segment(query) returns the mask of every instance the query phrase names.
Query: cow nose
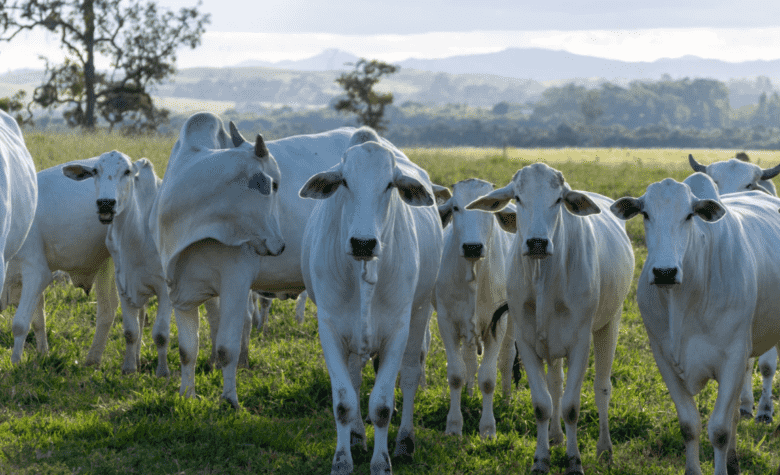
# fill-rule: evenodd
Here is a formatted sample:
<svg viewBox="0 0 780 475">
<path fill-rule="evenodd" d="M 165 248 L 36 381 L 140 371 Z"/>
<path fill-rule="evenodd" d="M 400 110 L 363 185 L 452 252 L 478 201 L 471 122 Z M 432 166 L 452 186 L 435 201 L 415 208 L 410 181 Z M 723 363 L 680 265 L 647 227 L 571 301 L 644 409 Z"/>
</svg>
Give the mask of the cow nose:
<svg viewBox="0 0 780 475">
<path fill-rule="evenodd" d="M 654 284 L 659 285 L 673 285 L 677 283 L 677 278 L 678 268 L 653 268 L 652 271 L 654 278 Z"/>
<path fill-rule="evenodd" d="M 99 213 L 113 213 L 116 202 L 116 199 L 97 199 L 97 205 Z"/>
<path fill-rule="evenodd" d="M 543 257 L 547 256 L 547 249 L 549 242 L 547 239 L 535 238 L 531 238 L 526 241 L 526 244 L 529 250 L 529 255 L 532 257 Z"/>
<path fill-rule="evenodd" d="M 374 250 L 377 244 L 377 240 L 372 238 L 364 239 L 352 237 L 350 240 L 350 244 L 352 248 L 352 253 L 353 257 L 358 258 L 370 258 L 374 256 Z"/>
<path fill-rule="evenodd" d="M 464 243 L 462 246 L 463 250 L 463 254 L 466 259 L 478 259 L 483 257 L 483 250 L 484 246 L 480 243 Z"/>
</svg>

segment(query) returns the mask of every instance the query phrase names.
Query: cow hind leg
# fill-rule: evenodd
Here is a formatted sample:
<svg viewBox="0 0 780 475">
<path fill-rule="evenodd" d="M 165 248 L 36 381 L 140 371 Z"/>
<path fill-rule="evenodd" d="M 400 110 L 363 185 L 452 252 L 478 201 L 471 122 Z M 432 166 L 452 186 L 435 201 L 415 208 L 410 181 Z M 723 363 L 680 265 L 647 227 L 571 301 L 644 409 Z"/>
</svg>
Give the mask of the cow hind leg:
<svg viewBox="0 0 780 475">
<path fill-rule="evenodd" d="M 112 260 L 108 257 L 100 266 L 94 280 L 94 287 L 97 304 L 96 313 L 96 327 L 92 344 L 88 352 L 85 362 L 86 365 L 99 365 L 108 340 L 109 331 L 113 325 L 116 314 L 116 310 L 119 305 Z"/>
<path fill-rule="evenodd" d="M 49 348 L 46 330 L 45 299 L 45 297 L 42 292 L 36 305 L 32 322 L 32 326 L 36 339 L 36 346 L 39 353 L 44 354 L 48 353 Z"/>
<path fill-rule="evenodd" d="M 771 424 L 773 420 L 772 384 L 777 370 L 778 354 L 777 346 L 774 346 L 759 358 L 759 369 L 763 380 L 762 391 L 758 406 L 756 417 L 756 422 Z"/>
<path fill-rule="evenodd" d="M 752 384 L 753 377 L 752 379 L 755 358 L 748 359 L 748 360 L 745 378 L 740 396 L 740 405 L 739 412 L 742 418 L 753 418 L 754 398 Z"/>
<path fill-rule="evenodd" d="M 549 422 L 549 443 L 553 445 L 558 445 L 563 443 L 564 439 L 563 431 L 561 427 L 562 414 L 561 411 L 561 401 L 563 393 L 563 382 L 564 378 L 563 371 L 563 363 L 562 359 L 557 359 L 548 364 L 546 379 L 547 387 L 552 403 Z"/>
<path fill-rule="evenodd" d="M 170 334 L 170 321 L 173 308 L 166 289 L 158 289 L 158 309 L 153 328 L 153 338 L 157 349 L 158 357 L 158 363 L 156 373 L 157 377 L 167 377 L 170 373 L 168 365 L 167 357 Z"/>
<path fill-rule="evenodd" d="M 270 309 L 272 303 L 272 299 L 260 296 L 257 300 L 253 310 L 253 325 L 259 330 L 265 332 L 265 327 L 269 319 Z M 250 299 L 254 298 L 254 294 L 250 294 Z"/>
<path fill-rule="evenodd" d="M 247 306 L 249 291 L 248 285 L 244 287 L 228 280 L 227 285 L 222 285 L 220 289 L 220 308 L 221 318 L 216 340 L 217 354 L 217 364 L 221 367 L 223 376 L 223 390 L 222 397 L 236 409 L 240 408 L 237 396 L 236 375 L 241 349 L 243 335 L 247 323 L 251 324 Z"/>
<path fill-rule="evenodd" d="M 199 323 L 198 306 L 185 310 L 176 309 L 175 314 L 178 331 L 179 350 L 181 363 L 181 378 L 180 395 L 190 398 L 196 397 L 194 372 L 198 353 L 198 337 Z"/>
<path fill-rule="evenodd" d="M 220 306 L 220 297 L 213 297 L 205 301 L 203 305 L 206 313 L 206 317 L 209 323 L 210 338 L 211 344 L 211 350 L 209 360 L 209 367 L 212 369 L 219 369 L 217 358 L 217 347 L 216 343 L 221 319 Z"/>
<path fill-rule="evenodd" d="M 386 343 L 386 347 L 381 358 L 375 383 L 369 399 L 369 414 L 374 425 L 374 450 L 371 462 L 371 474 L 391 474 L 391 467 L 388 446 L 389 425 L 394 405 L 394 390 L 401 360 L 401 355 L 405 346 L 405 339 L 397 335 Z"/>
<path fill-rule="evenodd" d="M 13 319 L 12 330 L 14 338 L 14 346 L 11 358 L 12 363 L 16 364 L 21 361 L 25 343 L 28 334 L 31 326 L 32 320 L 43 300 L 42 292 L 48 286 L 52 279 L 51 274 L 48 270 L 44 273 L 33 271 L 27 271 L 23 270 L 22 290 L 19 304 Z M 45 321 L 39 321 L 40 327 L 35 333 L 45 334 Z M 40 316 L 35 318 L 41 320 Z"/>
<path fill-rule="evenodd" d="M 458 331 L 447 316 L 447 311 L 439 306 L 437 317 L 439 328 L 447 359 L 447 377 L 450 393 L 450 404 L 445 431 L 445 435 L 462 435 L 463 419 L 461 408 L 461 394 L 467 377 L 466 368 L 462 352 L 466 349 L 461 346 L 461 339 Z"/>
<path fill-rule="evenodd" d="M 608 412 L 612 389 L 610 377 L 619 332 L 620 312 L 612 321 L 602 328 L 593 333 L 595 360 L 595 372 L 594 389 L 595 399 L 599 415 L 599 439 L 597 443 L 597 458 L 604 454 L 610 461 L 612 454 L 612 444 L 610 434 Z"/>
<path fill-rule="evenodd" d="M 482 361 L 479 370 L 478 382 L 482 395 L 483 400 L 481 420 L 479 426 L 480 435 L 484 438 L 494 438 L 496 435 L 496 422 L 493 410 L 493 403 L 497 377 L 497 364 L 500 348 L 500 343 L 503 339 L 506 328 L 504 324 L 503 328 L 499 327 L 495 338 L 491 335 L 486 337 L 484 343 L 484 352 Z"/>
<path fill-rule="evenodd" d="M 308 298 L 308 294 L 305 290 L 300 293 L 296 299 L 295 310 L 295 317 L 298 324 L 302 324 L 304 320 L 304 316 L 305 312 L 306 302 Z"/>
<path fill-rule="evenodd" d="M 511 318 L 508 318 L 507 328 L 501 343 L 501 349 L 498 358 L 498 366 L 502 376 L 502 395 L 505 402 L 509 403 L 511 399 L 512 384 L 515 377 L 515 361 L 519 359 L 516 350 L 514 339 L 514 331 L 513 327 L 514 323 Z"/>
</svg>

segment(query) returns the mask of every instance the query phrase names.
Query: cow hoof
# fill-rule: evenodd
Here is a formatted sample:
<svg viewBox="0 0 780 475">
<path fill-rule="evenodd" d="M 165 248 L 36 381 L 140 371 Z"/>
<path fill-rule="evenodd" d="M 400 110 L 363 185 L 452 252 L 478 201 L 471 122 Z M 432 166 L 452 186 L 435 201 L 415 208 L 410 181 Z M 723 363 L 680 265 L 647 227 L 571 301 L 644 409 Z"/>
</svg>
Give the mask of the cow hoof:
<svg viewBox="0 0 780 475">
<path fill-rule="evenodd" d="M 136 368 L 124 368 L 123 366 L 122 370 L 122 374 L 124 375 L 128 375 L 136 372 Z"/>
<path fill-rule="evenodd" d="M 740 408 L 740 417 L 744 419 L 751 418 L 753 417 L 753 415 L 752 411 L 750 411 Z"/>
<path fill-rule="evenodd" d="M 237 399 L 223 395 L 221 397 L 223 401 L 229 403 L 231 407 L 235 410 L 240 410 L 240 406 L 237 400 Z"/>
<path fill-rule="evenodd" d="M 768 414 L 759 414 L 755 419 L 756 423 L 771 424 L 773 423 L 773 416 Z"/>
<path fill-rule="evenodd" d="M 549 473 L 550 467 L 550 459 L 546 458 L 538 459 L 536 456 L 534 459 L 534 463 L 532 467 L 532 474 L 545 474 Z"/>
<path fill-rule="evenodd" d="M 415 448 L 415 443 L 413 434 L 407 432 L 399 433 L 394 453 L 394 456 L 405 456 L 410 457 L 413 455 Z"/>
<path fill-rule="evenodd" d="M 445 431 L 445 435 L 451 435 L 462 436 L 462 421 L 448 421 Z"/>
<path fill-rule="evenodd" d="M 353 464 L 352 460 L 351 455 L 344 450 L 340 450 L 335 454 L 334 459 L 332 465 L 331 475 L 347 475 L 352 473 L 353 468 Z"/>
<path fill-rule="evenodd" d="M 603 458 L 607 463 L 611 463 L 612 459 L 612 454 L 613 450 L 611 442 L 605 447 L 599 447 L 597 443 L 597 459 Z"/>
<path fill-rule="evenodd" d="M 392 473 L 391 465 L 388 453 L 383 453 L 380 460 L 372 461 L 370 468 L 371 475 L 391 475 Z"/>
<path fill-rule="evenodd" d="M 156 376 L 159 378 L 165 378 L 170 376 L 169 368 L 165 367 L 161 367 L 159 365 L 156 371 Z"/>
<path fill-rule="evenodd" d="M 736 451 L 735 449 L 730 449 L 727 454 L 727 475 L 738 475 L 740 472 L 739 464 L 738 461 Z"/>
<path fill-rule="evenodd" d="M 579 456 L 571 456 L 568 460 L 568 465 L 567 469 L 565 473 L 567 475 L 584 475 L 581 460 Z"/>
</svg>

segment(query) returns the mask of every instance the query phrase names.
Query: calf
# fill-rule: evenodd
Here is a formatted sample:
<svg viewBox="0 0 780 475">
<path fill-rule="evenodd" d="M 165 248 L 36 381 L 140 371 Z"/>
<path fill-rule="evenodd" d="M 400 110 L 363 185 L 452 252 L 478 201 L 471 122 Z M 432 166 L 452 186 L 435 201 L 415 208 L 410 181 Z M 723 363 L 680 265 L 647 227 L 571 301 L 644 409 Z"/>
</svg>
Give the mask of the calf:
<svg viewBox="0 0 780 475">
<path fill-rule="evenodd" d="M 353 466 L 350 443 L 365 443 L 365 430 L 360 412 L 359 396 L 361 369 L 371 356 L 379 359 L 375 384 L 369 399 L 368 414 L 374 425 L 375 442 L 371 465 L 371 473 L 391 473 L 387 439 L 394 400 L 395 382 L 400 370 L 400 385 L 404 396 L 401 422 L 396 443 L 395 455 L 410 455 L 414 452 L 413 403 L 424 363 L 423 342 L 432 309 L 431 301 L 442 251 L 442 227 L 434 203 L 433 189 L 426 173 L 411 162 L 397 149 L 381 139 L 369 128 L 357 130 L 339 164 L 310 178 L 300 191 L 300 196 L 319 200 L 305 228 L 301 266 L 309 297 L 318 305 L 318 329 L 332 386 L 333 408 L 337 429 L 337 444 L 332 466 L 333 474 L 351 473 Z"/>
<path fill-rule="evenodd" d="M 718 395 L 708 423 L 708 435 L 715 451 L 714 474 L 721 475 L 739 472 L 736 450 L 737 407 L 749 357 L 762 354 L 780 339 L 780 319 L 776 311 L 780 304 L 780 258 L 776 251 L 780 245 L 779 199 L 762 192 L 737 193 L 721 196 L 721 202 L 696 197 L 687 184 L 667 179 L 648 187 L 645 194 L 638 198 L 621 198 L 612 205 L 611 212 L 623 220 L 639 214 L 643 215 L 648 254 L 637 287 L 637 300 L 656 362 L 676 407 L 686 449 L 686 473 L 700 474 L 699 441 L 701 422 L 694 396 L 712 379 L 718 380 Z"/>
<path fill-rule="evenodd" d="M 461 392 L 464 384 L 471 392 L 477 365 L 477 347 L 484 347 L 482 362 L 479 368 L 479 386 L 483 396 L 483 405 L 479 431 L 483 437 L 495 437 L 496 424 L 493 412 L 493 396 L 496 385 L 496 367 L 499 356 L 502 375 L 502 389 L 505 399 L 510 395 L 513 365 L 515 353 L 513 328 L 503 320 L 496 334 L 489 331 L 492 311 L 506 300 L 506 280 L 505 267 L 513 235 L 502 229 L 502 225 L 514 232 L 514 213 L 497 213 L 495 219 L 487 213 L 466 210 L 465 206 L 477 198 L 493 191 L 493 184 L 477 179 L 470 179 L 453 184 L 453 196 L 438 208 L 445 229 L 442 259 L 435 292 L 437 320 L 447 356 L 447 373 L 450 390 L 450 406 L 445 434 L 462 434 L 463 418 L 460 407 Z M 503 220 L 511 221 L 505 225 Z"/>
<path fill-rule="evenodd" d="M 599 437 L 596 454 L 612 451 L 608 420 L 608 409 L 611 392 L 610 374 L 616 346 L 622 306 L 631 282 L 634 264 L 633 251 L 623 224 L 612 215 L 600 211 L 612 205 L 612 200 L 594 193 L 572 191 L 560 172 L 538 162 L 519 170 L 508 185 L 470 203 L 466 208 L 495 212 L 503 209 L 512 199 L 516 200 L 516 232 L 507 267 L 507 300 L 510 317 L 514 320 L 516 342 L 527 373 L 537 425 L 537 445 L 532 469 L 534 473 L 547 473 L 550 468 L 549 440 L 561 441 L 560 410 L 562 406 L 567 440 L 568 473 L 583 473 L 577 442 L 577 423 L 579 415 L 581 389 L 588 364 L 592 334 L 596 365 L 594 388 L 599 417 Z M 568 361 L 566 388 L 561 402 L 563 376 L 562 360 L 565 356 Z M 549 364 L 545 381 L 545 361 Z"/>
</svg>

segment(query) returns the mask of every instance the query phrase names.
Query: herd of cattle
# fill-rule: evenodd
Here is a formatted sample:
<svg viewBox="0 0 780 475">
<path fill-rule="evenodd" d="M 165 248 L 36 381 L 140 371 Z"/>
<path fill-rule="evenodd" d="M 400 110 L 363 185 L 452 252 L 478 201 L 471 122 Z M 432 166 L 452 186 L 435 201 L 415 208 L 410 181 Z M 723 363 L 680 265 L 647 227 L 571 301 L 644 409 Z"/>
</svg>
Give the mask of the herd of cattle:
<svg viewBox="0 0 780 475">
<path fill-rule="evenodd" d="M 649 186 L 642 197 L 613 200 L 595 193 L 572 190 L 559 171 L 540 163 L 524 167 L 501 189 L 477 178 L 458 182 L 450 189 L 431 183 L 427 173 L 370 128 L 347 128 L 267 142 L 245 140 L 232 123 L 226 132 L 219 117 L 201 112 L 186 120 L 160 181 L 148 159 L 133 161 L 117 150 L 36 173 L 19 128 L 12 118 L 0 112 L 0 282 L 4 282 L 2 305 L 15 304 L 13 363 L 19 363 L 31 324 L 40 353 L 48 350 L 42 294 L 56 269 L 67 272 L 76 286 L 97 291 L 97 326 L 86 364 L 99 364 L 117 306 L 121 304 L 126 350 L 122 371 L 137 370 L 144 305 L 153 294 L 160 302 L 152 333 L 158 352 L 157 376 L 166 376 L 171 311 L 176 314 L 181 362 L 181 395 L 195 397 L 195 364 L 198 353 L 198 305 L 206 304 L 212 339 L 212 359 L 223 371 L 223 397 L 237 408 L 236 367 L 245 357 L 257 290 L 266 298 L 306 295 L 317 305 L 319 334 L 331 382 L 338 441 L 331 471 L 339 475 L 353 471 L 352 445 L 366 446 L 366 432 L 358 398 L 362 367 L 372 358 L 377 372 L 366 415 L 375 428 L 371 473 L 391 473 L 388 433 L 398 375 L 404 397 L 395 455 L 410 455 L 414 452 L 413 399 L 422 381 L 430 339 L 429 322 L 434 307 L 446 354 L 451 403 L 445 433 L 462 434 L 460 400 L 463 387 L 473 392 L 475 374 L 484 401 L 478 433 L 494 438 L 493 396 L 500 367 L 503 397 L 509 398 L 514 363 L 519 359 L 525 367 L 537 425 L 537 443 L 532 472 L 550 471 L 550 443 L 566 441 L 567 473 L 583 473 L 577 439 L 580 400 L 592 339 L 595 356 L 595 395 L 599 418 L 598 454 L 612 452 L 607 413 L 611 394 L 610 376 L 623 306 L 634 273 L 634 255 L 623 221 L 642 214 L 648 253 L 638 284 L 637 300 L 657 365 L 675 403 L 686 449 L 686 473 L 698 474 L 701 421 L 694 397 L 711 378 L 718 381 L 717 399 L 708 424 L 716 475 L 737 473 L 736 424 L 741 413 L 752 413 L 752 357 L 759 356 L 764 385 L 756 420 L 772 422 L 771 388 L 780 335 L 780 203 L 770 179 L 780 172 L 735 159 L 704 166 L 689 158 L 695 173 L 682 183 L 669 178 Z M 569 362 L 564 391 L 563 357 Z"/>
</svg>

